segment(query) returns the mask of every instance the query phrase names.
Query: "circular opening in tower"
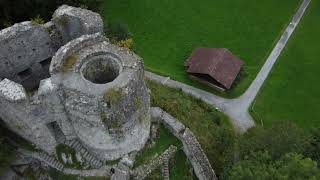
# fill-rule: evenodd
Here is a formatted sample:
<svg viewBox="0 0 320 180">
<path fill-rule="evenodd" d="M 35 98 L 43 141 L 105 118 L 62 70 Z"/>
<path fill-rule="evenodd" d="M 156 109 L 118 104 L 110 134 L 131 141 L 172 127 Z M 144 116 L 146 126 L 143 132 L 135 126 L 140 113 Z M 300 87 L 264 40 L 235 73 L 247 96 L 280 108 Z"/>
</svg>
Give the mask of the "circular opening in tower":
<svg viewBox="0 0 320 180">
<path fill-rule="evenodd" d="M 101 56 L 103 57 L 98 57 L 92 58 L 86 63 L 82 69 L 82 74 L 84 78 L 96 84 L 105 84 L 113 81 L 119 75 L 120 67 L 118 62 L 114 57 L 110 56 Z"/>
</svg>

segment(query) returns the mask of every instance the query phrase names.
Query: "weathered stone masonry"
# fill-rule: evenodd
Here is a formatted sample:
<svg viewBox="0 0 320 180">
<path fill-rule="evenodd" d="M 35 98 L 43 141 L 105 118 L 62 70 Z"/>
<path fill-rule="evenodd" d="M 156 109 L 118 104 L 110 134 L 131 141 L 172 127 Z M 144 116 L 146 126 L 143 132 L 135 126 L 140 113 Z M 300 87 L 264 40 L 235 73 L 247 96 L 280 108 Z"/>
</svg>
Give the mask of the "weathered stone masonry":
<svg viewBox="0 0 320 180">
<path fill-rule="evenodd" d="M 93 154 L 100 159 L 111 160 L 118 158 L 133 151 L 137 151 L 143 148 L 149 136 L 150 126 L 150 115 L 149 111 L 150 101 L 148 92 L 144 80 L 144 74 L 143 65 L 140 58 L 128 50 L 112 45 L 103 35 L 103 25 L 101 17 L 97 14 L 88 10 L 66 6 L 61 6 L 54 14 L 51 21 L 43 25 L 26 22 L 19 23 L 0 32 L 0 116 L 10 129 L 49 153 L 53 153 L 57 144 L 70 140 L 77 139 Z"/>
<path fill-rule="evenodd" d="M 161 122 L 183 143 L 183 149 L 185 153 L 192 165 L 197 176 L 199 180 L 216 180 L 217 178 L 213 169 L 212 168 L 210 163 L 200 144 L 195 137 L 190 129 L 185 127 L 184 125 L 169 114 L 164 111 L 160 108 L 156 107 L 152 107 L 154 108 L 151 108 L 151 114 L 152 118 Z"/>
</svg>

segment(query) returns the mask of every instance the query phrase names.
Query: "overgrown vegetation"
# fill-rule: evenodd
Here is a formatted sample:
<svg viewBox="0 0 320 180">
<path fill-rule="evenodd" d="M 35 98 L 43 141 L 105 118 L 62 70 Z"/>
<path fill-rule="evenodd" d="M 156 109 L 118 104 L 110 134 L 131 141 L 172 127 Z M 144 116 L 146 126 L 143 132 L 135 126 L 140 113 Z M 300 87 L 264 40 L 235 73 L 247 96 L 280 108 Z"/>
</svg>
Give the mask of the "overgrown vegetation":
<svg viewBox="0 0 320 180">
<path fill-rule="evenodd" d="M 192 96 L 184 93 L 180 90 L 164 86 L 149 80 L 147 80 L 147 84 L 151 91 L 151 102 L 152 106 L 156 106 L 161 108 L 182 122 L 186 126 L 190 128 L 196 136 L 209 159 L 217 174 L 219 174 L 232 163 L 234 154 L 235 135 L 233 129 L 229 123 L 229 119 L 221 113 L 217 112 L 215 108 Z"/>
<path fill-rule="evenodd" d="M 311 134 L 296 126 L 295 124 L 287 122 L 279 122 L 281 123 L 276 123 L 269 127 L 264 128 L 260 126 L 255 127 L 251 129 L 238 139 L 238 148 L 237 152 L 238 156 L 235 160 L 233 165 L 225 171 L 222 179 L 244 179 L 253 180 L 258 178 L 263 179 L 319 179 L 320 171 L 316 161 L 318 161 L 320 157 L 320 146 L 319 135 L 320 129 L 315 129 Z"/>
<path fill-rule="evenodd" d="M 174 145 L 178 147 L 178 150 L 172 159 L 170 159 L 169 167 L 170 173 L 170 179 L 177 180 L 192 180 L 193 175 L 191 170 L 192 168 L 191 164 L 188 160 L 182 149 L 182 143 L 166 128 L 161 124 L 159 124 L 159 131 L 158 136 L 155 140 L 155 144 L 151 145 L 149 141 L 149 143 L 142 151 L 137 154 L 135 165 L 136 167 L 144 163 L 146 163 L 150 160 L 157 156 L 162 154 L 166 149 L 170 147 L 170 145 Z M 160 169 L 156 169 L 149 177 L 146 178 L 152 180 L 157 179 L 161 179 L 161 173 Z"/>
<path fill-rule="evenodd" d="M 71 69 L 74 64 L 75 64 L 77 59 L 77 55 L 75 54 L 70 54 L 65 60 L 63 63 L 62 68 L 61 66 L 61 71 L 65 73 L 66 72 Z"/>
<path fill-rule="evenodd" d="M 273 160 L 271 156 L 266 152 L 256 152 L 248 155 L 243 160 L 236 163 L 230 170 L 223 179 L 232 180 L 239 180 L 237 179 L 250 180 L 263 179 L 267 180 L 272 179 L 278 180 L 283 179 L 289 180 L 290 179 L 303 180 L 307 179 L 309 180 L 316 179 L 320 179 L 320 170 L 317 166 L 317 163 L 313 161 L 309 158 L 305 158 L 301 155 L 296 153 L 289 153 L 282 156 L 278 160 Z"/>
<path fill-rule="evenodd" d="M 104 102 L 113 104 L 114 103 L 115 103 L 121 98 L 122 94 L 122 90 L 118 88 L 113 88 L 109 89 L 104 93 L 103 98 Z"/>
<path fill-rule="evenodd" d="M 140 97 L 136 96 L 134 99 L 134 104 L 136 109 L 140 109 L 142 107 L 142 103 Z"/>
<path fill-rule="evenodd" d="M 31 23 L 34 24 L 43 24 L 46 22 L 39 16 L 41 15 L 37 15 L 37 16 L 31 19 Z"/>
<path fill-rule="evenodd" d="M 142 164 L 147 162 L 152 159 L 157 155 L 159 155 L 165 151 L 166 149 L 170 147 L 170 145 L 174 145 L 178 147 L 179 149 L 182 145 L 181 142 L 167 129 L 161 124 L 160 123 L 159 134 L 159 135 L 156 140 L 154 145 L 150 146 L 150 144 L 148 145 L 149 147 L 144 148 L 143 150 L 139 152 L 136 158 L 135 165 L 136 166 L 138 166 Z"/>
</svg>

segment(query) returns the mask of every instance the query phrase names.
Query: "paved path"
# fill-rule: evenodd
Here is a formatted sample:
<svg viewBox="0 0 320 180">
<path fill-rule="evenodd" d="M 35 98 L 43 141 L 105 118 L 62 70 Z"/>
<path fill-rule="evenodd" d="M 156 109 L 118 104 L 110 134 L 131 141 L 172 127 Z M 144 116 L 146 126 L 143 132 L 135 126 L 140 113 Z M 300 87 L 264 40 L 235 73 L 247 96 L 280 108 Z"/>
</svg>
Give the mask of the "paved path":
<svg viewBox="0 0 320 180">
<path fill-rule="evenodd" d="M 219 108 L 221 112 L 227 114 L 231 119 L 235 129 L 242 133 L 251 127 L 254 126 L 254 122 L 248 111 L 251 104 L 254 100 L 256 96 L 272 68 L 288 41 L 295 29 L 299 23 L 303 15 L 311 0 L 304 0 L 297 12 L 295 14 L 290 23 L 272 51 L 265 63 L 256 77 L 244 94 L 237 98 L 233 99 L 228 99 L 217 96 L 210 93 L 188 85 L 172 80 L 167 77 L 160 76 L 150 72 L 145 73 L 146 77 L 171 87 L 182 89 L 185 92 L 193 95 L 214 106 Z"/>
</svg>

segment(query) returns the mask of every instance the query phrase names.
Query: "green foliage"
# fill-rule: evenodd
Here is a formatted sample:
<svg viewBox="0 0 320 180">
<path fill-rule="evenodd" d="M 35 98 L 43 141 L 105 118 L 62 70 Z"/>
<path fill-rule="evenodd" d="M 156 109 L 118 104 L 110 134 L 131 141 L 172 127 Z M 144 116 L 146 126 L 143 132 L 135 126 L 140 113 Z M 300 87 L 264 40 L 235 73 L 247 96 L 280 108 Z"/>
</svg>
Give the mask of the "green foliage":
<svg viewBox="0 0 320 180">
<path fill-rule="evenodd" d="M 132 51 L 134 50 L 134 42 L 132 38 L 128 38 L 130 39 L 121 40 L 117 42 L 117 44 L 118 46 L 126 48 Z"/>
<path fill-rule="evenodd" d="M 318 164 L 319 166 L 320 164 L 320 128 L 316 128 L 318 129 L 312 129 L 310 135 L 308 143 L 305 147 L 303 153 L 306 157 L 309 157 L 316 161 Z"/>
<path fill-rule="evenodd" d="M 147 84 L 151 92 L 151 102 L 152 106 L 160 107 L 161 108 L 182 122 L 186 126 L 190 128 L 197 138 L 214 168 L 216 173 L 219 174 L 223 171 L 223 169 L 233 162 L 235 138 L 234 131 L 229 123 L 229 119 L 221 113 L 217 112 L 215 108 L 192 96 L 184 93 L 180 90 L 161 85 L 147 79 Z M 217 116 L 220 120 L 219 123 L 216 122 Z"/>
<path fill-rule="evenodd" d="M 140 109 L 142 105 L 142 103 L 140 97 L 138 97 L 138 96 L 134 98 L 134 102 L 136 109 Z"/>
<path fill-rule="evenodd" d="M 170 159 L 169 167 L 170 171 L 170 179 L 175 180 L 193 180 L 195 175 L 193 173 L 193 168 L 190 162 L 187 158 L 183 150 L 181 149 L 179 149 L 176 153 L 174 157 Z"/>
<path fill-rule="evenodd" d="M 117 88 L 112 88 L 110 89 L 109 89 L 104 93 L 103 98 L 104 102 L 114 104 L 112 103 L 116 103 L 121 98 L 122 94 L 122 93 L 121 89 Z"/>
<path fill-rule="evenodd" d="M 76 151 L 74 149 L 67 145 L 63 144 L 60 144 L 56 146 L 56 153 L 59 161 L 67 167 L 71 168 L 82 169 L 81 163 L 77 161 L 76 155 Z M 65 154 L 67 158 L 71 157 L 72 163 L 64 163 L 62 157 L 63 152 Z"/>
<path fill-rule="evenodd" d="M 289 153 L 284 155 L 279 159 L 275 160 L 266 152 L 255 152 L 245 157 L 244 160 L 238 162 L 230 168 L 223 178 L 223 179 L 234 180 L 253 180 L 260 179 L 258 180 L 281 179 L 290 179 L 303 180 L 307 179 L 314 180 L 320 178 L 320 170 L 317 166 L 317 163 L 308 158 L 303 158 L 303 156 L 299 154 L 293 153 Z"/>
<path fill-rule="evenodd" d="M 31 23 L 34 24 L 43 24 L 46 22 L 39 16 L 41 15 L 37 15 L 37 16 L 31 19 Z"/>
<path fill-rule="evenodd" d="M 161 124 L 159 130 L 159 135 L 156 140 L 154 145 L 151 146 L 150 144 L 146 146 L 143 150 L 139 152 L 136 158 L 135 165 L 136 166 L 138 166 L 142 164 L 147 162 L 152 159 L 157 155 L 159 155 L 165 151 L 166 149 L 170 147 L 170 145 L 174 145 L 178 147 L 181 147 L 182 145 L 180 141 L 166 128 Z"/>
<path fill-rule="evenodd" d="M 240 150 L 240 156 L 243 157 L 248 154 L 252 151 L 258 152 L 259 151 L 268 151 L 270 155 L 273 159 L 277 159 L 287 153 L 292 152 L 302 152 L 308 140 L 308 136 L 302 129 L 298 128 L 294 123 L 287 122 L 274 123 L 271 127 L 264 128 L 260 126 L 255 127 L 251 129 L 247 132 L 241 137 L 239 142 Z"/>
<path fill-rule="evenodd" d="M 131 38 L 132 36 L 131 32 L 129 31 L 127 26 L 125 24 L 118 22 L 112 22 L 114 23 L 109 23 L 104 26 L 104 30 L 106 37 L 108 37 L 111 41 L 116 42 L 118 42 L 126 40 Z"/>
</svg>

